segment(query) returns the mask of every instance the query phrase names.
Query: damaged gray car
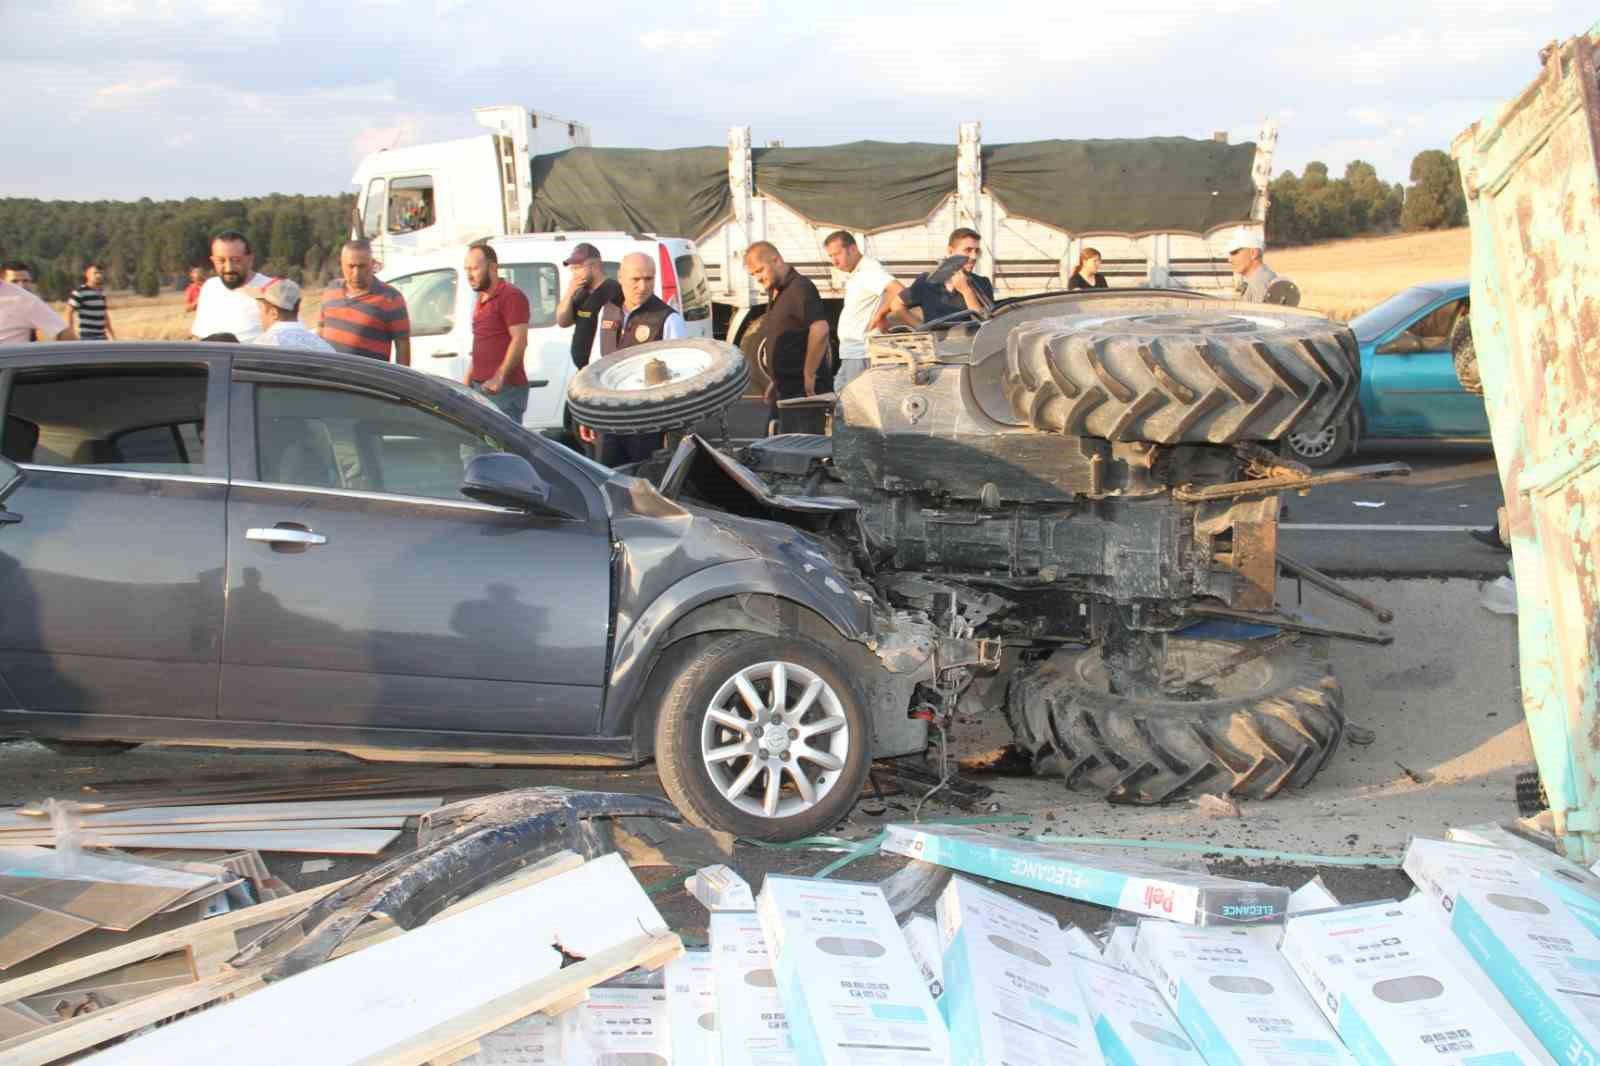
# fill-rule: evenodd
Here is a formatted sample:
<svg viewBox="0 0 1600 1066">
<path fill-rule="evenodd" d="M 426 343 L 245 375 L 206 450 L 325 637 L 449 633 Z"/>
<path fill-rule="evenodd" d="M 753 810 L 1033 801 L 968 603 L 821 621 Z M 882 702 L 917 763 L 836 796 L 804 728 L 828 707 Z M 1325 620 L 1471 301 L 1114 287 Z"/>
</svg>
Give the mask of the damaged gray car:
<svg viewBox="0 0 1600 1066">
<path fill-rule="evenodd" d="M 736 456 L 688 435 L 649 480 L 616 474 L 514 424 L 455 383 L 359 358 L 234 345 L 117 343 L 0 349 L 0 730 L 68 751 L 109 752 L 144 743 L 335 749 L 373 760 L 626 766 L 654 759 L 669 797 L 690 821 L 758 839 L 791 839 L 833 826 L 857 801 L 873 759 L 920 755 L 960 716 L 1000 722 L 1030 766 L 1122 802 L 1153 803 L 1209 791 L 1258 798 L 1307 782 L 1333 753 L 1346 727 L 1325 653 L 1329 635 L 1384 641 L 1388 636 L 1334 628 L 1276 605 L 1279 568 L 1356 599 L 1275 551 L 1277 493 L 1399 469 L 1346 470 L 1315 476 L 1264 448 L 1297 425 L 1328 422 L 1354 401 L 1357 368 L 1348 330 L 1306 312 L 1216 303 L 1170 293 L 1046 298 L 874 341 L 871 368 L 842 393 L 831 434 L 758 440 Z M 660 342 L 590 365 L 632 390 L 590 390 L 602 429 L 679 431 L 731 397 L 748 369 L 735 349 L 706 342 Z M 656 361 L 637 375 L 613 360 Z"/>
</svg>

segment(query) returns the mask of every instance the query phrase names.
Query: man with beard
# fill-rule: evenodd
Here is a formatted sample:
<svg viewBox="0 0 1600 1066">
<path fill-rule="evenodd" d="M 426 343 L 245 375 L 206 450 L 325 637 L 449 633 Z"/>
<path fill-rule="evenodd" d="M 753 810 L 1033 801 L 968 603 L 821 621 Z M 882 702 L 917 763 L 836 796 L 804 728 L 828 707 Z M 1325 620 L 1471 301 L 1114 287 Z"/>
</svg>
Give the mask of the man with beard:
<svg viewBox="0 0 1600 1066">
<path fill-rule="evenodd" d="M 516 286 L 499 277 L 497 252 L 488 243 L 478 243 L 469 247 L 464 266 L 470 284 L 478 295 L 472 323 L 473 345 L 465 382 L 473 390 L 481 393 L 497 408 L 520 425 L 528 403 L 529 386 L 523 364 L 528 338 L 530 306 L 527 296 Z"/>
<path fill-rule="evenodd" d="M 191 328 L 193 338 L 203 338 L 211 334 L 225 332 L 234 334 L 242 343 L 254 342 L 263 329 L 257 302 L 245 289 L 265 287 L 272 279 L 255 271 L 253 253 L 248 237 L 238 231 L 226 230 L 216 235 L 211 242 L 211 262 L 216 274 L 201 286 L 197 310 Z"/>
</svg>

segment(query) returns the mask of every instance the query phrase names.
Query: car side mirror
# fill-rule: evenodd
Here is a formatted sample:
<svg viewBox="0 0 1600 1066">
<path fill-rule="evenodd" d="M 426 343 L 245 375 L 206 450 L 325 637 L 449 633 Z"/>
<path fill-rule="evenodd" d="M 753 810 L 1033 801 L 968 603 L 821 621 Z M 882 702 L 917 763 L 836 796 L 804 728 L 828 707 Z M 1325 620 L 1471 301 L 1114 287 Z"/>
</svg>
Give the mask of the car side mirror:
<svg viewBox="0 0 1600 1066">
<path fill-rule="evenodd" d="M 474 457 L 468 463 L 460 488 L 461 493 L 470 499 L 495 506 L 524 511 L 528 513 L 570 517 L 566 512 L 549 503 L 550 486 L 525 458 L 511 453 L 489 453 Z"/>
<path fill-rule="evenodd" d="M 1422 345 L 1420 339 L 1408 331 L 1401 333 L 1377 349 L 1375 354 L 1410 354 L 1422 351 Z"/>
</svg>

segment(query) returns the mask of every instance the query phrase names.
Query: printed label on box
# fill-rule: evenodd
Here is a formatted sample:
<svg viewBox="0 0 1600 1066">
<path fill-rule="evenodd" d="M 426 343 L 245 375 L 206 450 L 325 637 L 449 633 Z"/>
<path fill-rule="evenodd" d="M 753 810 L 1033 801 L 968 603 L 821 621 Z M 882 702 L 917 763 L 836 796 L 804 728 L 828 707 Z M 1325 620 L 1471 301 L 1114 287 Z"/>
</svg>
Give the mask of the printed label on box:
<svg viewBox="0 0 1600 1066">
<path fill-rule="evenodd" d="M 1107 1066 L 1206 1066 L 1205 1062 L 1150 982 L 1142 976 L 1102 962 L 1080 958 L 1074 971 L 1094 1019 L 1094 1031 Z"/>
<path fill-rule="evenodd" d="M 668 963 L 664 973 L 669 1023 L 668 1027 L 674 1063 L 687 1063 L 693 1066 L 720 1066 L 721 1052 L 717 1023 L 718 1018 L 714 960 L 711 951 L 690 951 Z"/>
<path fill-rule="evenodd" d="M 795 1066 L 798 1060 L 761 924 L 755 913 L 730 911 L 711 913 L 708 924 L 715 970 L 719 1041 L 723 1064 L 747 1063 L 751 1066 Z"/>
</svg>

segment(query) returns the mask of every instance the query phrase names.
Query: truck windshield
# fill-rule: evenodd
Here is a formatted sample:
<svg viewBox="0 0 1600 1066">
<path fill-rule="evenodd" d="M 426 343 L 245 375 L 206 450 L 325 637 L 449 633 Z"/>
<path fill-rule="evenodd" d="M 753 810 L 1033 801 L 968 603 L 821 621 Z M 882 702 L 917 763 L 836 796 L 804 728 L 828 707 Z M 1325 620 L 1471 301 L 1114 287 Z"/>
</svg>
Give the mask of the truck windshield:
<svg viewBox="0 0 1600 1066">
<path fill-rule="evenodd" d="M 1350 320 L 1349 324 L 1359 342 L 1365 344 L 1375 340 L 1397 326 L 1407 321 L 1440 296 L 1439 292 L 1423 287 L 1414 287 L 1397 294 L 1366 312 Z"/>
</svg>

